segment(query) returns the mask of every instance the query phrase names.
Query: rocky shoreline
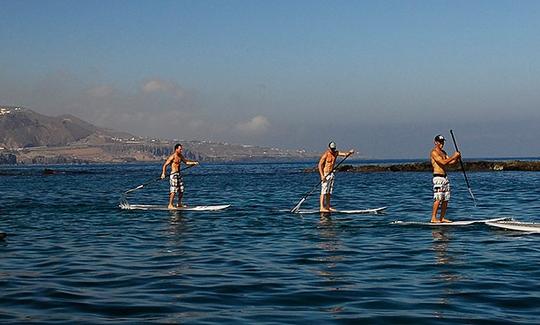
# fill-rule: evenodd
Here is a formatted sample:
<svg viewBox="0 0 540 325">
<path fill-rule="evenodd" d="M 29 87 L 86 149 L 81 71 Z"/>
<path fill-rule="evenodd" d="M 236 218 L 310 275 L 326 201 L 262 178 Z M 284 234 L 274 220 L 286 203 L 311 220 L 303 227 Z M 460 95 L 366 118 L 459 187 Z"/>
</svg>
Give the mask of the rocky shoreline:
<svg viewBox="0 0 540 325">
<path fill-rule="evenodd" d="M 0 150 L 0 165 L 8 165 L 23 164 L 27 165 L 38 164 L 78 164 L 101 163 L 150 162 L 162 162 L 172 153 L 175 142 L 164 140 L 158 143 L 152 143 L 143 139 L 138 141 L 131 141 L 129 143 L 78 144 L 56 147 L 41 147 L 21 148 L 17 150 Z M 316 154 L 300 150 L 292 150 L 245 145 L 199 141 L 181 141 L 184 145 L 184 156 L 189 159 L 205 162 L 235 162 L 266 161 L 271 162 L 286 161 L 302 161 L 316 159 Z"/>
<path fill-rule="evenodd" d="M 540 161 L 510 160 L 512 161 L 465 161 L 464 164 L 465 170 L 469 172 L 507 171 L 540 171 Z M 432 168 L 431 163 L 427 161 L 423 162 L 398 164 L 390 164 L 350 165 L 344 165 L 337 168 L 338 172 L 431 172 Z M 447 171 L 460 171 L 461 167 L 457 164 L 450 167 Z M 316 172 L 318 168 L 306 168 L 303 172 Z"/>
</svg>

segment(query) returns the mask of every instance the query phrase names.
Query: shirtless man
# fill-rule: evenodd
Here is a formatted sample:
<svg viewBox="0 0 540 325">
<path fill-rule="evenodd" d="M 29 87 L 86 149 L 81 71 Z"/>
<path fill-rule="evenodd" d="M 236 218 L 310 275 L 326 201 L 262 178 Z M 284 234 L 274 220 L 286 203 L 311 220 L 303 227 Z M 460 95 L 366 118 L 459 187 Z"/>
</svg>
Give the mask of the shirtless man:
<svg viewBox="0 0 540 325">
<path fill-rule="evenodd" d="M 182 177 L 180 171 L 181 163 L 183 162 L 187 165 L 195 165 L 200 164 L 196 161 L 187 160 L 182 154 L 182 149 L 183 149 L 181 144 L 176 144 L 174 148 L 174 152 L 165 162 L 162 167 L 161 179 L 164 179 L 166 175 L 166 170 L 168 165 L 171 165 L 170 182 L 170 188 L 168 209 L 174 209 L 177 207 L 185 207 L 185 205 L 182 205 L 182 201 L 184 190 L 184 186 Z M 175 194 L 178 193 L 178 203 L 176 207 L 173 205 Z"/>
<path fill-rule="evenodd" d="M 433 170 L 433 184 L 434 200 L 431 221 L 432 223 L 445 222 L 452 222 L 445 218 L 448 202 L 450 198 L 450 186 L 446 171 L 447 166 L 451 165 L 459 161 L 461 156 L 460 152 L 456 152 L 450 158 L 443 149 L 445 142 L 445 138 L 441 135 L 437 135 L 434 140 L 435 145 L 431 152 L 430 157 Z M 441 210 L 440 213 L 440 217 L 437 221 L 437 212 L 440 206 Z"/>
<path fill-rule="evenodd" d="M 322 183 L 321 184 L 320 207 L 320 212 L 327 212 L 336 211 L 330 205 L 330 201 L 333 190 L 335 175 L 333 171 L 335 162 L 338 156 L 348 156 L 354 153 L 352 149 L 348 152 L 343 152 L 337 151 L 335 142 L 330 142 L 326 151 L 322 155 L 319 162 L 318 167 L 319 172 Z"/>
</svg>

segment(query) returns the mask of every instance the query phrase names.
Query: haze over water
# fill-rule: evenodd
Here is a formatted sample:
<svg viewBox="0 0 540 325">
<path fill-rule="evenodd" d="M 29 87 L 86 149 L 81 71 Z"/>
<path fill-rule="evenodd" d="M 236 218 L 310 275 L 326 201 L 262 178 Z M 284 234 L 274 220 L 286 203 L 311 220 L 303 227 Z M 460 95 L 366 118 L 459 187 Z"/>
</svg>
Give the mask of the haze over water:
<svg viewBox="0 0 540 325">
<path fill-rule="evenodd" d="M 428 324 L 465 323 L 538 324 L 540 303 L 539 236 L 496 230 L 484 225 L 448 228 L 394 225 L 393 220 L 429 221 L 431 205 L 431 175 L 427 173 L 341 173 L 337 175 L 334 203 L 336 207 L 356 209 L 389 206 L 384 215 L 341 215 L 323 219 L 318 215 L 295 215 L 279 210 L 290 209 L 318 181 L 316 174 L 300 172 L 310 164 L 286 164 L 209 164 L 191 169 L 185 179 L 187 204 L 233 204 L 229 209 L 216 213 L 177 213 L 165 211 L 124 211 L 117 207 L 121 193 L 159 175 L 160 165 L 114 165 L 54 166 L 61 174 L 42 176 L 43 166 L 2 167 L 0 182 L 0 230 L 10 234 L 0 245 L 0 320 L 6 323 L 44 322 L 49 323 L 149 322 L 190 323 L 261 323 L 352 322 Z M 468 175 L 480 206 L 474 209 L 460 173 L 451 173 L 453 194 L 448 217 L 453 220 L 511 216 L 522 221 L 540 221 L 540 181 L 536 172 L 482 172 Z M 130 203 L 166 204 L 167 183 L 158 182 L 133 193 Z M 316 193 L 304 204 L 306 208 L 317 206 Z"/>
</svg>

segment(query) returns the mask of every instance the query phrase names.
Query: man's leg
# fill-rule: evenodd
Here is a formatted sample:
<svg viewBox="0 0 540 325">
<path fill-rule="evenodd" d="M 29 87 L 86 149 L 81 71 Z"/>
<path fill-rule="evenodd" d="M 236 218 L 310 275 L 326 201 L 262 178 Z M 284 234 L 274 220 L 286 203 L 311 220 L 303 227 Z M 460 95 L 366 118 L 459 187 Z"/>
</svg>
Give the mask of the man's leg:
<svg viewBox="0 0 540 325">
<path fill-rule="evenodd" d="M 328 196 L 329 196 L 328 192 L 329 190 L 328 185 L 329 187 L 329 182 L 326 180 L 322 182 L 321 186 L 320 205 L 320 211 L 322 212 L 326 212 L 330 211 L 328 209 L 329 200 Z"/>
<path fill-rule="evenodd" d="M 325 209 L 325 194 L 320 194 L 320 211 L 324 211 Z"/>
<path fill-rule="evenodd" d="M 179 191 L 178 194 L 178 203 L 177 207 L 182 207 L 182 204 L 183 192 Z"/>
<path fill-rule="evenodd" d="M 332 210 L 330 202 L 331 198 L 331 194 L 326 194 L 326 206 L 325 206 L 327 210 L 331 211 Z"/>
<path fill-rule="evenodd" d="M 168 208 L 174 208 L 174 203 L 173 205 L 174 200 L 175 192 L 170 192 L 169 197 L 169 203 Z"/>
<path fill-rule="evenodd" d="M 321 194 L 320 203 L 321 206 L 320 211 L 324 212 L 328 212 L 331 210 L 329 209 L 330 203 L 330 194 Z"/>
<path fill-rule="evenodd" d="M 439 200 L 434 200 L 432 211 L 432 215 L 431 220 L 432 223 L 436 223 L 440 221 L 438 220 L 437 219 L 437 212 L 441 201 Z"/>
<path fill-rule="evenodd" d="M 445 216 L 448 204 L 448 201 L 444 200 L 441 205 L 440 222 L 451 222 L 450 220 L 446 219 L 445 220 Z"/>
<path fill-rule="evenodd" d="M 331 197 L 333 193 L 333 190 L 335 178 L 334 174 L 332 172 L 331 176 L 332 175 L 331 179 L 329 181 L 329 188 L 327 200 L 327 206 L 328 210 L 333 211 L 335 211 L 336 210 L 331 207 Z"/>
</svg>

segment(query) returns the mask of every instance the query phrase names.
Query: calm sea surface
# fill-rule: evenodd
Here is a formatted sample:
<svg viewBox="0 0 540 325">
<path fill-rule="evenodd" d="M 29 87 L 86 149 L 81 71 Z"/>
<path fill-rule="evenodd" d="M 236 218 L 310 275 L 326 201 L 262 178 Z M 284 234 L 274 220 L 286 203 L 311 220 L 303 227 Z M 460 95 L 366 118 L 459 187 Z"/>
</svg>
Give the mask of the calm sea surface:
<svg viewBox="0 0 540 325">
<path fill-rule="evenodd" d="M 431 208 L 431 177 L 429 173 L 341 173 L 337 175 L 333 202 L 336 207 L 356 209 L 389 206 L 384 215 L 339 215 L 323 218 L 319 214 L 300 216 L 281 211 L 292 208 L 318 181 L 317 174 L 301 172 L 314 164 L 210 164 L 190 169 L 185 175 L 186 201 L 189 205 L 232 204 L 228 210 L 214 213 L 122 210 L 117 207 L 121 193 L 160 175 L 160 165 L 89 165 L 48 167 L 64 173 L 43 176 L 43 166 L 0 168 L 0 230 L 9 234 L 0 244 L 0 323 L 27 323 L 38 322 L 76 324 L 87 323 L 343 323 L 426 324 L 465 323 L 540 324 L 540 236 L 493 229 L 485 225 L 445 228 L 390 224 L 394 220 L 429 221 Z M 487 172 L 468 175 L 480 206 L 474 208 L 461 173 L 450 174 L 454 193 L 447 216 L 453 220 L 512 216 L 518 220 L 540 222 L 540 173 L 518 172 Z M 143 204 L 166 204 L 168 184 L 162 180 L 132 193 L 128 202 Z M 318 195 L 316 191 L 302 207 L 317 207 Z"/>
</svg>

